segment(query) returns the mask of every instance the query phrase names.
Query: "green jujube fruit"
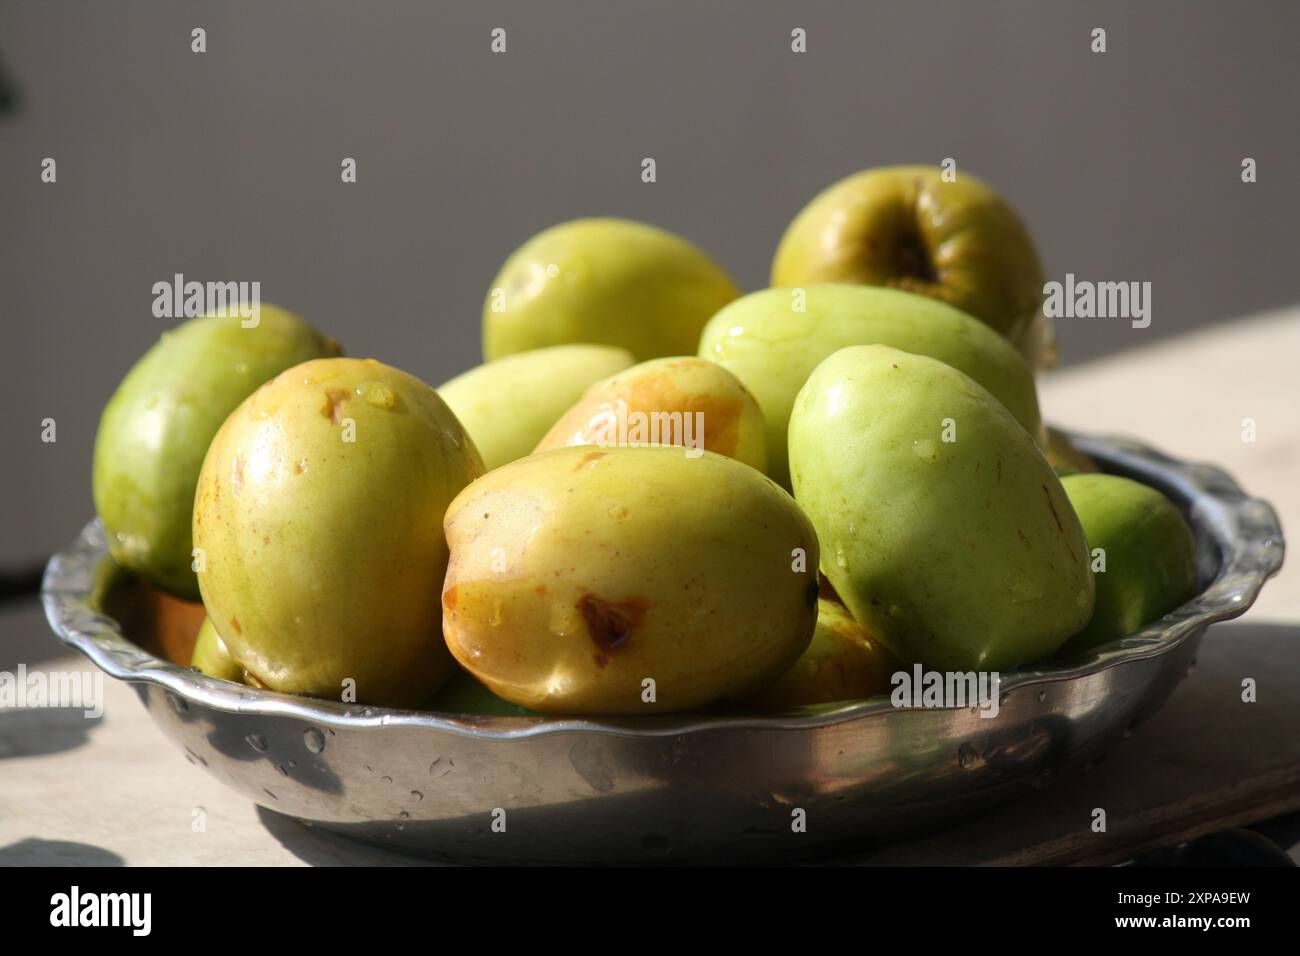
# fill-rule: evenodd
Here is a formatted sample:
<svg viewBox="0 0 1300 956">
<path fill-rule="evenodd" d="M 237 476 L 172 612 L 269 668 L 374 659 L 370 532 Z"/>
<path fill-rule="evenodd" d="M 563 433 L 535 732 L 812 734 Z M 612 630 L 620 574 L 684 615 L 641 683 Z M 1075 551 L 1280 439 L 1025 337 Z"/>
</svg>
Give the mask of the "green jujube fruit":
<svg viewBox="0 0 1300 956">
<path fill-rule="evenodd" d="M 786 447 L 788 424 L 795 397 L 816 366 L 839 349 L 856 345 L 879 344 L 938 359 L 972 377 L 997 398 L 1031 435 L 1040 435 L 1041 422 L 1032 372 L 1013 346 L 986 325 L 942 302 L 907 292 L 867 286 L 829 284 L 797 289 L 770 289 L 752 293 L 727 306 L 711 319 L 701 336 L 699 355 L 714 360 L 735 374 L 756 397 L 768 427 L 768 474 L 784 487 L 791 487 Z"/>
<path fill-rule="evenodd" d="M 1034 244 L 1018 215 L 993 189 L 968 172 L 923 166 L 897 166 L 862 170 L 826 188 L 798 213 L 781 239 L 772 265 L 772 286 L 804 286 L 821 282 L 841 282 L 898 288 L 944 301 L 979 319 L 1018 345 L 1034 367 L 1038 367 L 1053 353 L 1051 330 L 1040 309 L 1044 275 Z"/>
<path fill-rule="evenodd" d="M 1062 478 L 1062 484 L 1080 520 L 1091 552 L 1096 594 L 1095 607 L 1091 620 L 1059 650 L 1058 658 L 1076 655 L 1131 634 L 1191 599 L 1196 594 L 1197 572 L 1193 533 L 1177 507 L 1158 490 L 1126 478 L 1102 474 L 1076 474 Z"/>
<path fill-rule="evenodd" d="M 449 558 L 441 520 L 452 497 L 484 471 L 479 455 L 458 421 L 433 388 L 409 374 L 374 361 L 338 358 L 308 362 L 290 369 L 263 386 L 230 415 L 213 440 L 200 473 L 193 517 L 194 540 L 205 562 L 199 576 L 204 605 L 221 637 L 252 683 L 281 692 L 393 706 L 415 706 L 427 700 L 455 670 L 441 636 L 440 588 Z"/>
<path fill-rule="evenodd" d="M 244 670 L 234 659 L 212 623 L 211 618 L 205 618 L 198 633 L 190 666 L 208 676 L 242 684 L 244 680 Z"/>
<path fill-rule="evenodd" d="M 842 349 L 819 365 L 798 395 L 790 421 L 789 446 L 795 497 L 814 523 L 822 547 L 822 569 L 854 616 L 900 659 L 940 671 L 1001 670 L 1044 659 L 1087 623 L 1093 608 L 1093 583 L 1083 531 L 1060 483 L 1029 434 L 994 397 L 970 377 L 936 359 L 878 345 Z"/>
<path fill-rule="evenodd" d="M 456 660 L 497 696 L 539 712 L 566 714 L 649 714 L 692 709 L 724 698 L 744 696 L 784 672 L 807 646 L 815 627 L 818 545 L 811 524 L 789 495 L 755 469 L 709 451 L 693 457 L 682 447 L 615 447 L 569 446 L 535 454 L 487 474 L 460 493 L 446 511 L 445 528 L 451 555 L 442 595 L 444 638 Z"/>
<path fill-rule="evenodd" d="M 286 369 L 306 360 L 340 354 L 337 343 L 321 335 L 295 315 L 267 304 L 260 304 L 258 325 L 246 328 L 237 314 L 193 318 L 169 331 L 130 369 L 103 411 L 95 443 L 93 465 L 93 497 L 114 559 L 155 586 L 185 599 L 196 600 L 200 594 L 192 564 L 191 522 L 197 478 L 208 445 L 227 416 L 260 385 Z"/>
<path fill-rule="evenodd" d="M 518 352 L 550 346 L 579 343 L 599 343 L 628 349 L 638 361 L 694 353 L 704 324 L 717 310 L 740 294 L 732 281 L 704 252 L 682 238 L 649 225 L 623 219 L 599 218 L 577 220 L 556 225 L 531 238 L 508 258 L 487 293 L 483 315 L 484 356 L 489 361 Z"/>
<path fill-rule="evenodd" d="M 748 701 L 762 711 L 865 699 L 890 691 L 892 675 L 899 665 L 871 634 L 838 602 L 820 597 L 816 627 L 809 646 L 790 668 Z"/>
<path fill-rule="evenodd" d="M 463 425 L 476 445 L 488 471 L 530 454 L 552 426 L 580 399 L 588 387 L 635 364 L 631 353 L 621 348 L 597 345 L 566 345 L 532 350 L 482 364 L 459 375 L 438 388 L 438 392 Z"/>
<path fill-rule="evenodd" d="M 600 446 L 670 444 L 701 448 L 741 461 L 761 471 L 766 465 L 764 418 L 754 398 L 733 374 L 712 361 L 692 356 L 655 359 L 637 365 L 592 386 L 575 405 L 562 416 L 537 446 L 537 452 L 572 445 L 596 445 Z"/>
</svg>

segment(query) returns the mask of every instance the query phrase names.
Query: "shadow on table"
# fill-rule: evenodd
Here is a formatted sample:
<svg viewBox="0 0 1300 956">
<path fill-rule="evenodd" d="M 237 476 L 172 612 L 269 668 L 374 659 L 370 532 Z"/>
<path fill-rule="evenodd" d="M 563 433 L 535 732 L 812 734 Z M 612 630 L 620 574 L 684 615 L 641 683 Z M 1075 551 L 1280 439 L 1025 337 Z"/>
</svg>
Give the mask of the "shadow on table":
<svg viewBox="0 0 1300 956">
<path fill-rule="evenodd" d="M 35 707 L 37 708 L 0 709 L 0 759 L 19 757 L 44 756 L 75 749 L 87 744 L 91 730 L 103 720 L 102 716 L 87 716 L 85 708 L 59 707 Z"/>
<path fill-rule="evenodd" d="M 257 806 L 257 815 L 268 833 L 290 852 L 306 863 L 313 866 L 434 866 L 434 862 L 360 842 L 316 827 L 308 827 L 294 818 Z"/>
<path fill-rule="evenodd" d="M 41 602 L 34 595 L 9 602 L 0 603 L 0 671 L 14 671 L 18 662 L 23 662 L 30 669 L 48 660 L 68 655 L 71 651 L 55 637 L 46 621 Z"/>
<path fill-rule="evenodd" d="M 0 848 L 0 867 L 19 866 L 87 866 L 110 867 L 125 866 L 125 860 L 111 851 L 88 844 L 68 841 L 28 838 Z"/>
</svg>

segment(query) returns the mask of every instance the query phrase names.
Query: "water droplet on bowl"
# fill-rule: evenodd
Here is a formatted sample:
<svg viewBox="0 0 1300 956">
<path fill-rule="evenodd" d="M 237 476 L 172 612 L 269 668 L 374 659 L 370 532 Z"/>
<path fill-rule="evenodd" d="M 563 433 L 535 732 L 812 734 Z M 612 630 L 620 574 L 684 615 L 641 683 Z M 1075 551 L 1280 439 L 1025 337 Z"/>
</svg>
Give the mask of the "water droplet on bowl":
<svg viewBox="0 0 1300 956">
<path fill-rule="evenodd" d="M 249 734 L 245 739 L 251 748 L 260 753 L 266 753 L 268 748 L 265 738 L 259 734 Z"/>
<path fill-rule="evenodd" d="M 975 748 L 968 743 L 963 743 L 958 750 L 958 758 L 960 766 L 964 769 L 972 769 L 979 761 L 979 755 Z"/>
<path fill-rule="evenodd" d="M 307 750 L 314 754 L 319 754 L 325 749 L 325 740 L 323 735 L 317 728 L 308 728 L 304 733 L 304 744 Z"/>
</svg>

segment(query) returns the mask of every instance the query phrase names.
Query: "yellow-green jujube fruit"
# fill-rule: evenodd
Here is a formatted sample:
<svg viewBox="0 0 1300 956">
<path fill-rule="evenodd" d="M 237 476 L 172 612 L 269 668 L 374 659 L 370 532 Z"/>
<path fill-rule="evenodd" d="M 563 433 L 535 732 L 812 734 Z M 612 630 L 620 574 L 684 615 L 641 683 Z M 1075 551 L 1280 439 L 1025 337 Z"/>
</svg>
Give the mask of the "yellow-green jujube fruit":
<svg viewBox="0 0 1300 956">
<path fill-rule="evenodd" d="M 819 600 L 816 628 L 809 646 L 788 670 L 751 699 L 750 703 L 763 711 L 864 699 L 890 692 L 892 674 L 900 667 L 890 653 L 838 602 L 823 598 Z"/>
<path fill-rule="evenodd" d="M 699 353 L 734 373 L 756 397 L 767 424 L 768 475 L 788 489 L 789 473 L 786 446 L 788 423 L 796 394 L 819 363 L 839 349 L 854 345 L 881 344 L 938 359 L 972 377 L 996 397 L 1031 434 L 1039 436 L 1041 424 L 1033 374 L 1013 346 L 983 324 L 946 304 L 917 295 L 888 289 L 836 284 L 794 289 L 771 289 L 752 293 L 727 306 L 709 321 L 701 337 Z"/>
<path fill-rule="evenodd" d="M 443 595 L 444 637 L 457 661 L 499 697 L 540 712 L 578 714 L 648 714 L 687 710 L 724 698 L 746 695 L 782 673 L 809 644 L 816 618 L 818 544 L 810 523 L 787 494 L 758 471 L 710 451 L 691 458 L 680 448 L 659 447 L 599 449 L 587 445 L 542 452 L 493 471 L 464 490 L 446 511 L 446 532 L 451 554 Z"/>
<path fill-rule="evenodd" d="M 228 414 L 259 386 L 287 368 L 309 359 L 339 354 L 338 345 L 293 314 L 268 304 L 261 304 L 256 323 L 235 313 L 194 318 L 167 332 L 129 371 L 104 409 L 95 442 L 93 469 L 93 497 L 114 559 L 153 585 L 188 600 L 197 600 L 199 592 L 192 564 L 191 522 L 197 478 L 207 447 Z"/>
<path fill-rule="evenodd" d="M 1064 477 L 1061 482 L 1082 524 L 1091 554 L 1096 596 L 1092 619 L 1059 650 L 1058 657 L 1073 656 L 1126 636 L 1181 606 L 1196 595 L 1197 573 L 1194 535 L 1178 508 L 1158 490 L 1126 478 L 1102 474 L 1077 474 Z"/>
<path fill-rule="evenodd" d="M 205 618 L 198 633 L 190 666 L 208 676 L 242 684 L 244 678 L 243 668 L 236 662 L 213 625 L 211 618 Z"/>
<path fill-rule="evenodd" d="M 946 176 L 941 167 L 899 166 L 870 169 L 852 175 L 826 188 L 798 213 L 779 242 L 772 269 L 772 286 L 804 286 L 817 283 L 857 283 L 901 289 L 943 301 L 979 319 L 1020 347 L 1033 366 L 1039 367 L 1051 357 L 1051 332 L 1041 312 L 1044 277 L 1037 251 L 1023 223 L 1013 209 L 984 182 L 962 170 Z"/>
<path fill-rule="evenodd" d="M 633 365 L 635 359 L 626 349 L 596 345 L 567 345 L 533 350 L 485 363 L 450 380 L 437 390 L 471 436 L 488 471 L 529 454 L 558 419 L 581 398 L 589 386 Z"/>
<path fill-rule="evenodd" d="M 252 681 L 276 691 L 397 706 L 422 703 L 454 669 L 441 638 L 440 589 L 448 557 L 441 519 L 452 498 L 484 470 L 479 455 L 452 412 L 429 385 L 406 373 L 374 361 L 341 358 L 308 362 L 288 370 L 255 392 L 227 420 L 212 442 L 200 474 L 193 519 L 194 540 L 205 562 L 199 577 L 204 603 L 221 638 Z"/>
<path fill-rule="evenodd" d="M 578 343 L 599 343 L 627 349 L 640 361 L 658 357 L 695 353 L 701 329 L 710 316 L 740 293 L 731 280 L 704 252 L 685 240 L 664 230 L 629 220 L 602 218 L 577 220 L 556 225 L 531 238 L 508 258 L 487 293 L 483 316 L 484 356 L 490 361 L 514 353 L 551 346 Z"/>
<path fill-rule="evenodd" d="M 766 468 L 766 424 L 756 400 L 735 375 L 714 362 L 691 356 L 656 359 L 635 366 L 593 385 L 576 404 L 561 417 L 538 444 L 536 451 L 575 445 L 596 445 L 604 447 L 666 444 L 711 451 L 740 461 L 762 471 Z"/>
<path fill-rule="evenodd" d="M 1093 583 L 1082 529 L 1057 478 L 1031 437 L 999 402 L 969 376 L 935 359 L 877 345 L 842 349 L 820 364 L 798 395 L 790 422 L 789 447 L 795 497 L 815 524 L 822 549 L 822 569 L 853 615 L 900 659 L 938 670 L 1001 670 L 1047 658 L 1086 623 L 1093 610 Z"/>
</svg>

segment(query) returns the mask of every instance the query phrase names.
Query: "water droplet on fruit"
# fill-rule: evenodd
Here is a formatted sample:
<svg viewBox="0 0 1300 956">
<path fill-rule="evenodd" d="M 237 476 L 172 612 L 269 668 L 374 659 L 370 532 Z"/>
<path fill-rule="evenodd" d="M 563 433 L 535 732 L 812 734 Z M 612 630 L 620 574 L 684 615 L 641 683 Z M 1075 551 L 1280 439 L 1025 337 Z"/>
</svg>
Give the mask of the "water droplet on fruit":
<svg viewBox="0 0 1300 956">
<path fill-rule="evenodd" d="M 835 565 L 841 569 L 848 569 L 848 560 L 842 547 L 837 546 L 835 554 Z"/>
<path fill-rule="evenodd" d="M 609 507 L 608 512 L 609 517 L 616 519 L 621 519 L 627 516 L 628 512 L 626 508 L 618 505 Z"/>
<path fill-rule="evenodd" d="M 323 734 L 318 730 L 314 728 L 309 728 L 304 733 L 304 743 L 308 751 L 315 754 L 321 753 L 325 747 L 325 742 Z"/>
</svg>

